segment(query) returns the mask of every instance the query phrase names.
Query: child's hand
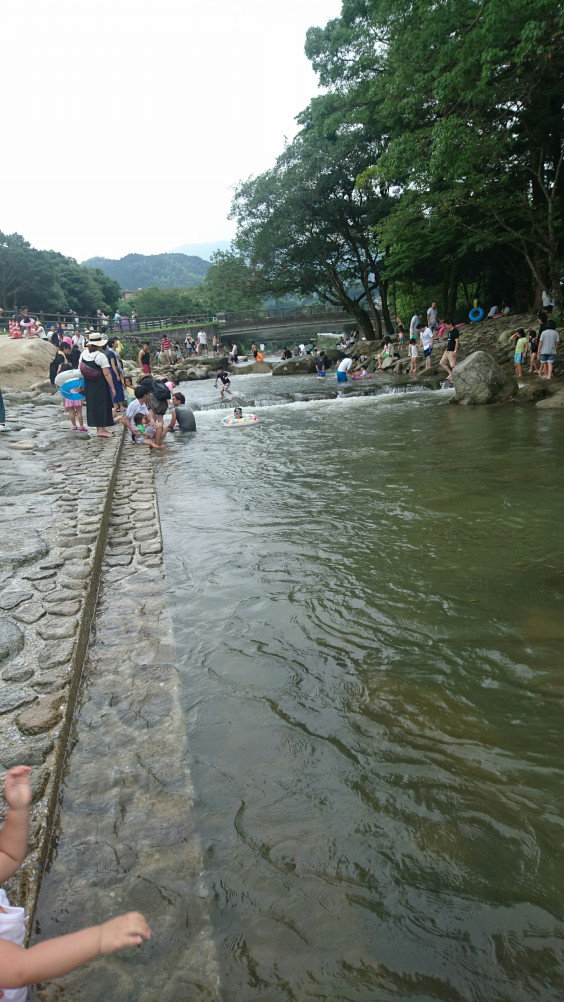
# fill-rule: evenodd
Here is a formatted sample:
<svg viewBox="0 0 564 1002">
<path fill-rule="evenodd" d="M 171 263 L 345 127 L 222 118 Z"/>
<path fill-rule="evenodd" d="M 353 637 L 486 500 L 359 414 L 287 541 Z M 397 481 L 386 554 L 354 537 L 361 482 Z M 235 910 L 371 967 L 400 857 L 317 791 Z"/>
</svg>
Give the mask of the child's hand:
<svg viewBox="0 0 564 1002">
<path fill-rule="evenodd" d="M 104 954 L 110 954 L 126 946 L 141 945 L 143 939 L 150 939 L 151 931 L 144 916 L 136 912 L 132 912 L 117 917 L 101 925 L 100 952 Z"/>
<path fill-rule="evenodd" d="M 28 808 L 32 799 L 29 777 L 31 772 L 31 768 L 27 766 L 18 766 L 9 770 L 6 774 L 4 784 L 4 796 L 8 805 L 11 810 L 18 810 Z"/>
</svg>

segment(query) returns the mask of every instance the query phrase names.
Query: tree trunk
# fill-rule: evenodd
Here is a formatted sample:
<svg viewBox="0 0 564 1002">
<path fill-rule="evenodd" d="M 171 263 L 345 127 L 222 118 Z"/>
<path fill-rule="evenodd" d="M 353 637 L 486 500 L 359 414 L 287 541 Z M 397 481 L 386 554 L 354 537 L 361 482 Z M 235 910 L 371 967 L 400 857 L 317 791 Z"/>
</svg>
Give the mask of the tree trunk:
<svg viewBox="0 0 564 1002">
<path fill-rule="evenodd" d="M 384 326 L 387 332 L 392 332 L 394 328 L 389 311 L 388 296 L 388 281 L 386 280 L 381 283 L 380 289 L 382 305 L 382 313 L 384 321 Z"/>
</svg>

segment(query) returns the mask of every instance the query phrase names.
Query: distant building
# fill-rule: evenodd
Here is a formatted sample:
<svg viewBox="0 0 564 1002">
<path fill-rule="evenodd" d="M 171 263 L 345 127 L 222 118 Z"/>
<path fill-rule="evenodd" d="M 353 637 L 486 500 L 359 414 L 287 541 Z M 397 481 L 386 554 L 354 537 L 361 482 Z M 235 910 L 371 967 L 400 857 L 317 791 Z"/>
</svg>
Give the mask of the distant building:
<svg viewBox="0 0 564 1002">
<path fill-rule="evenodd" d="M 144 291 L 140 288 L 135 290 L 121 290 L 121 297 L 125 300 L 131 299 L 138 294 L 138 292 Z"/>
</svg>

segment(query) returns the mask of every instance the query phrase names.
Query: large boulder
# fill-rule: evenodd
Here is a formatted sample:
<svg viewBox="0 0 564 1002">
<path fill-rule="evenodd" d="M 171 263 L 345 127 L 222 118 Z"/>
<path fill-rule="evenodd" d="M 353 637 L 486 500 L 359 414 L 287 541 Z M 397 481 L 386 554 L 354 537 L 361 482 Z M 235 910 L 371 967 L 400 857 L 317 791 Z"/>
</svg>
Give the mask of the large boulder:
<svg viewBox="0 0 564 1002">
<path fill-rule="evenodd" d="M 278 363 L 272 370 L 272 375 L 288 375 L 314 373 L 316 370 L 315 358 L 310 355 L 306 355 L 285 360 Z"/>
<path fill-rule="evenodd" d="M 508 372 L 489 354 L 483 351 L 476 351 L 455 366 L 452 377 L 455 393 L 454 402 L 468 404 L 487 404 L 507 401 L 515 397 L 518 391 L 517 381 L 512 373 Z"/>
<path fill-rule="evenodd" d="M 272 366 L 270 363 L 263 361 L 255 361 L 252 366 L 252 373 L 265 374 L 272 372 Z"/>
</svg>

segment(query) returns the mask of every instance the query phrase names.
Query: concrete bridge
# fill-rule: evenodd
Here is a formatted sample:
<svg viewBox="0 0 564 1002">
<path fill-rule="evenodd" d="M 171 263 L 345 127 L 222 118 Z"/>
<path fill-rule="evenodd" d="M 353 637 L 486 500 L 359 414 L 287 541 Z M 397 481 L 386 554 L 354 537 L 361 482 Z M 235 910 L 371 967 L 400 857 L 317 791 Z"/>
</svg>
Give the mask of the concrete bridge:
<svg viewBox="0 0 564 1002">
<path fill-rule="evenodd" d="M 345 326 L 354 326 L 354 318 L 341 308 L 328 308 L 321 310 L 317 307 L 310 306 L 290 309 L 278 309 L 233 313 L 218 314 L 216 318 L 217 332 L 222 340 L 233 339 L 258 340 L 265 342 L 283 340 L 294 340 L 316 334 L 342 331 Z"/>
</svg>

